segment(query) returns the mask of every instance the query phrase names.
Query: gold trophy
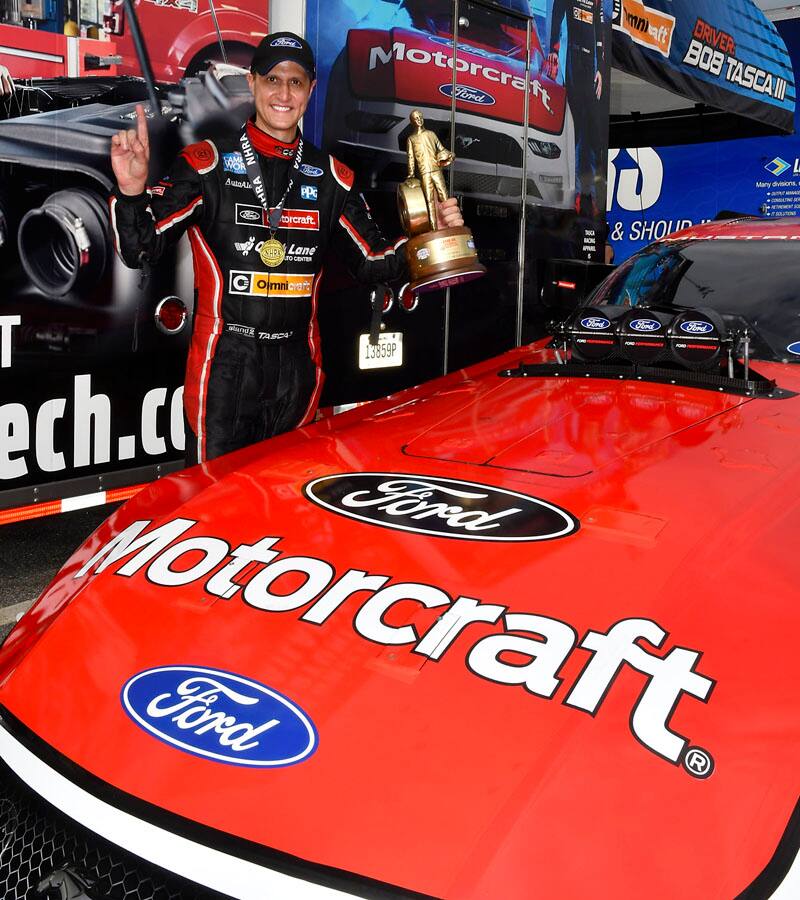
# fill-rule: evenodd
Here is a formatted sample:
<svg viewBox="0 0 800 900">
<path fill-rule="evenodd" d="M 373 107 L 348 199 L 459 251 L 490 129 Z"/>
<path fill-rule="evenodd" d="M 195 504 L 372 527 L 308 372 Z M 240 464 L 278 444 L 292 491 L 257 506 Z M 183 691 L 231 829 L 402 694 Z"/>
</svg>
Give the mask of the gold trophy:
<svg viewBox="0 0 800 900">
<path fill-rule="evenodd" d="M 482 276 L 486 270 L 478 260 L 473 236 L 469 228 L 463 226 L 437 229 L 436 198 L 441 202 L 449 198 L 441 170 L 454 162 L 455 155 L 443 146 L 434 132 L 424 128 L 423 114 L 418 110 L 412 110 L 409 121 L 416 127 L 407 142 L 408 178 L 398 186 L 398 209 L 402 225 L 409 238 L 405 246 L 411 277 L 410 290 L 418 292 L 442 288 Z"/>
</svg>

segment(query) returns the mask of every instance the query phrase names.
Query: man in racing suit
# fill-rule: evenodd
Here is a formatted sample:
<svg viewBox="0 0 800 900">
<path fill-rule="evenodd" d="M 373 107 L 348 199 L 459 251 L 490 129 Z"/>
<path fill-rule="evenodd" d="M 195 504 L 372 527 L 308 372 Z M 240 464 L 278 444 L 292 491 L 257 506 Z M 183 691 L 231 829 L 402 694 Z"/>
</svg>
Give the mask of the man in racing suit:
<svg viewBox="0 0 800 900">
<path fill-rule="evenodd" d="M 147 189 L 148 137 L 143 108 L 137 108 L 137 130 L 117 133 L 112 141 L 112 162 L 119 186 L 111 198 L 111 223 L 116 249 L 129 267 L 156 263 L 165 248 L 188 230 L 194 261 L 196 301 L 184 389 L 184 409 L 187 426 L 187 461 L 201 462 L 312 421 L 323 383 L 316 311 L 324 255 L 331 246 L 361 283 L 378 283 L 402 278 L 406 273 L 405 253 L 398 251 L 406 238 L 388 243 L 373 220 L 349 168 L 305 141 L 297 127 L 315 85 L 312 48 L 299 36 L 286 32 L 267 36 L 255 50 L 249 78 L 257 110 L 241 134 L 190 145 L 182 151 L 166 178 Z M 440 207 L 444 225 L 463 223 L 454 201 Z M 254 185 L 260 175 L 264 189 L 260 197 Z"/>
<path fill-rule="evenodd" d="M 600 113 L 599 102 L 602 97 L 605 44 L 603 0 L 554 0 L 552 12 L 549 51 L 543 70 L 544 74 L 555 80 L 558 74 L 561 29 L 565 16 L 567 28 L 566 88 L 574 119 L 577 178 L 576 210 L 579 214 L 598 215 L 596 204 L 595 177 L 603 178 L 605 173 L 596 172 L 598 151 L 600 144 L 599 125 Z"/>
</svg>

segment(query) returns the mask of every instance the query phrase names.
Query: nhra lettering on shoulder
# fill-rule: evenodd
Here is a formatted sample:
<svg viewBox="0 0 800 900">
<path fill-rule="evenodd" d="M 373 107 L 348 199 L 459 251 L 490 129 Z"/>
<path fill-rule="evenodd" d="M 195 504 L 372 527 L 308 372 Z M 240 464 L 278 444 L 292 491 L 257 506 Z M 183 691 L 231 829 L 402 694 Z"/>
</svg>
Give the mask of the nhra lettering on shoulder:
<svg viewBox="0 0 800 900">
<path fill-rule="evenodd" d="M 590 655 L 560 703 L 595 717 L 625 666 L 647 677 L 629 717 L 630 732 L 642 746 L 696 778 L 705 779 L 714 772 L 714 757 L 668 727 L 685 694 L 707 703 L 716 681 L 696 671 L 702 652 L 674 645 L 662 657 L 642 646 L 643 640 L 657 650 L 664 647 L 669 634 L 651 619 L 629 618 L 612 623 L 607 631 L 589 630 L 577 646 L 578 631 L 566 622 L 544 615 L 509 611 L 509 607 L 466 596 L 453 597 L 443 589 L 430 584 L 397 580 L 390 576 L 350 567 L 338 576 L 333 564 L 313 556 L 291 555 L 278 546 L 285 538 L 268 536 L 232 547 L 225 539 L 199 533 L 186 536 L 198 523 L 193 519 L 175 518 L 154 528 L 151 520 L 137 520 L 106 543 L 75 573 L 75 579 L 109 570 L 121 578 L 144 577 L 150 584 L 171 589 L 201 583 L 205 594 L 229 601 L 236 598 L 252 608 L 275 615 L 298 611 L 298 621 L 322 628 L 353 594 L 365 595 L 352 618 L 352 628 L 361 637 L 382 646 L 408 646 L 411 652 L 433 661 L 441 660 L 460 636 L 474 623 L 502 624 L 503 631 L 478 638 L 467 651 L 464 665 L 475 676 L 498 685 L 520 687 L 536 697 L 552 700 L 562 688 L 561 669 L 579 648 Z M 442 612 L 421 636 L 413 623 L 389 625 L 385 617 L 394 604 L 410 601 Z M 289 595 L 270 591 L 274 582 L 287 573 L 300 573 L 306 580 Z M 530 657 L 526 664 L 509 664 L 500 659 L 505 652 Z"/>
</svg>

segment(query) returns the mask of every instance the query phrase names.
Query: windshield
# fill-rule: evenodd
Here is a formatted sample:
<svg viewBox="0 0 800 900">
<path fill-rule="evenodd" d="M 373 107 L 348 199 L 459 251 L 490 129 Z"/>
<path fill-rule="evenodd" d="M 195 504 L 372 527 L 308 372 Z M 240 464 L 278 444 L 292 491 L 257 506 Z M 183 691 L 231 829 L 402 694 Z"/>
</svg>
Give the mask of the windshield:
<svg viewBox="0 0 800 900">
<path fill-rule="evenodd" d="M 800 280 L 797 273 L 800 260 L 800 249 L 794 241 L 746 240 L 718 240 L 691 240 L 654 244 L 627 260 L 586 299 L 584 305 L 660 306 L 684 308 L 707 307 L 722 313 L 730 325 L 747 324 L 754 332 L 753 357 L 800 363 Z"/>
</svg>

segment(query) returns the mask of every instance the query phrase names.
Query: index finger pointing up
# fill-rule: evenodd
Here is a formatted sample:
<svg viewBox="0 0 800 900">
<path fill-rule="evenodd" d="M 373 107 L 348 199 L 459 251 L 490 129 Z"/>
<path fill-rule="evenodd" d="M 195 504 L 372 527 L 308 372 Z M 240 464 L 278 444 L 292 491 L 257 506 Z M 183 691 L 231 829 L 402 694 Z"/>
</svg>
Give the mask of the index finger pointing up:
<svg viewBox="0 0 800 900">
<path fill-rule="evenodd" d="M 137 136 L 144 146 L 148 147 L 149 143 L 147 122 L 143 105 L 141 104 L 136 104 L 137 124 Z"/>
</svg>

